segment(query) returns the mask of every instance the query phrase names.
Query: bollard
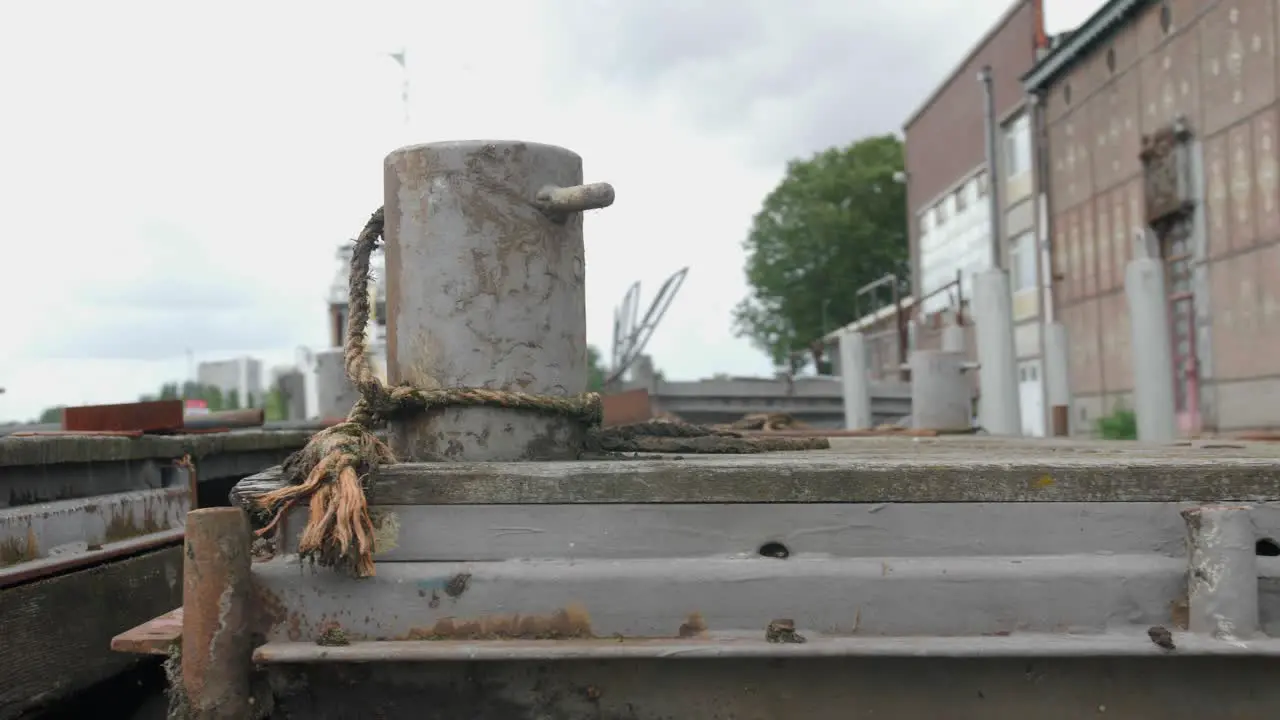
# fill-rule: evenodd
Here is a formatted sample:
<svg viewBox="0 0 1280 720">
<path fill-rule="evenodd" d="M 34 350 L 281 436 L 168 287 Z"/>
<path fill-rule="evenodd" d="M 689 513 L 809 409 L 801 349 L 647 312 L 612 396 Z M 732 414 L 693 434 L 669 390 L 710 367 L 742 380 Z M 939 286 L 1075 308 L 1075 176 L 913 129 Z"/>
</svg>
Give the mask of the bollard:
<svg viewBox="0 0 1280 720">
<path fill-rule="evenodd" d="M 1189 568 L 1188 579 L 1189 631 L 1196 633 L 1206 633 L 1223 640 L 1246 640 L 1256 633 L 1259 620 L 1259 591 L 1254 528 L 1249 508 L 1241 506 L 1204 506 L 1185 510 L 1182 514 L 1187 526 Z"/>
<path fill-rule="evenodd" d="M 190 511 L 186 518 L 183 573 L 183 613 L 181 670 L 183 694 L 191 717 L 200 720 L 241 720 L 250 716 L 251 645 L 248 607 L 250 600 L 251 528 L 246 514 L 238 508 L 219 507 Z"/>
<path fill-rule="evenodd" d="M 973 367 L 961 353 L 932 350 L 917 350 L 911 353 L 908 365 L 911 373 L 912 428 L 943 431 L 960 431 L 972 428 L 972 386 L 968 373 Z"/>
<path fill-rule="evenodd" d="M 387 353 L 389 381 L 423 387 L 477 387 L 553 395 L 573 395 L 586 391 L 587 368 L 582 211 L 612 204 L 613 188 L 603 184 L 582 186 L 582 158 L 561 147 L 512 141 L 460 141 L 411 146 L 394 151 L 385 160 L 385 225 L 387 298 Z M 389 443 L 401 461 L 451 460 L 490 461 L 576 458 L 586 436 L 579 422 L 568 418 L 496 408 L 468 407 L 433 411 L 389 422 Z"/>
<path fill-rule="evenodd" d="M 992 435 L 1022 436 L 1021 412 L 1009 277 L 1004 270 L 996 268 L 977 273 L 974 277 L 973 303 L 980 391 L 980 425 Z"/>
<path fill-rule="evenodd" d="M 954 322 L 946 324 L 942 329 L 941 338 L 941 347 L 943 351 L 965 354 L 966 350 L 966 346 L 965 327 Z"/>
<path fill-rule="evenodd" d="M 839 351 L 841 379 L 845 420 L 845 428 L 850 429 L 861 429 L 870 428 L 874 425 L 872 412 L 870 386 L 865 339 L 862 333 L 850 330 L 843 330 L 839 335 Z"/>
</svg>

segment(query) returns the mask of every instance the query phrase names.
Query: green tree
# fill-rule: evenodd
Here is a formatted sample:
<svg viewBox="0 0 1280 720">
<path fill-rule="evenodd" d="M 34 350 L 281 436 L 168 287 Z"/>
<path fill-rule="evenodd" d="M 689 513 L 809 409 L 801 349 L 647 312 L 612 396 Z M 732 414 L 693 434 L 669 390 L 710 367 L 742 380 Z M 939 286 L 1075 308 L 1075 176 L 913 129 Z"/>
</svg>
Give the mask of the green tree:
<svg viewBox="0 0 1280 720">
<path fill-rule="evenodd" d="M 866 138 L 843 148 L 831 148 L 808 159 L 789 162 L 783 181 L 765 198 L 761 210 L 756 214 L 744 246 L 747 253 L 746 276 L 752 292 L 733 311 L 735 335 L 748 338 L 779 365 L 785 365 L 791 352 L 805 349 L 820 336 L 851 321 L 871 307 L 857 307 L 856 289 L 891 272 L 905 285 L 908 275 L 907 216 L 904 185 L 897 179 L 904 168 L 902 143 L 894 134 Z"/>
<path fill-rule="evenodd" d="M 275 422 L 287 420 L 287 398 L 279 384 L 274 384 L 265 395 L 263 408 L 265 420 L 269 422 Z"/>
<path fill-rule="evenodd" d="M 603 391 L 608 372 L 602 362 L 601 352 L 594 346 L 588 345 L 588 391 L 595 392 L 599 392 Z"/>
<path fill-rule="evenodd" d="M 41 424 L 59 424 L 62 422 L 63 412 L 66 406 L 59 405 L 54 407 L 48 408 L 43 411 L 39 417 L 38 422 Z"/>
</svg>

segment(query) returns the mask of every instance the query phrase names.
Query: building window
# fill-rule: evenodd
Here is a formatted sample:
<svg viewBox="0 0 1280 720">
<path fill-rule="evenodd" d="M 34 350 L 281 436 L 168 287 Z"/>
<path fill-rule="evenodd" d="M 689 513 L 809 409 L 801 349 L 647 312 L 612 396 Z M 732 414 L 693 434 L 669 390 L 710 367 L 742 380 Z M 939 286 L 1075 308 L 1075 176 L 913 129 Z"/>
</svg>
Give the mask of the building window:
<svg viewBox="0 0 1280 720">
<path fill-rule="evenodd" d="M 940 227 L 945 224 L 948 218 L 948 211 L 949 197 L 945 198 L 936 205 L 934 211 L 936 226 Z"/>
<path fill-rule="evenodd" d="M 1172 25 L 1172 19 L 1171 8 L 1167 2 L 1162 5 L 1160 12 L 1160 25 L 1163 32 L 1167 35 L 1171 31 Z"/>
<path fill-rule="evenodd" d="M 1037 260 L 1034 232 L 1024 232 L 1012 240 L 1010 247 L 1010 266 L 1012 290 L 1016 293 L 1036 289 L 1036 264 Z"/>
<path fill-rule="evenodd" d="M 1116 57 L 1114 48 L 1109 48 L 1107 51 L 1105 60 L 1107 68 L 1110 72 L 1114 73 L 1116 69 Z"/>
<path fill-rule="evenodd" d="M 953 194 L 954 198 L 955 210 L 957 214 L 962 213 L 965 211 L 967 204 L 967 198 L 966 194 L 967 188 L 967 184 L 956 189 Z"/>
<path fill-rule="evenodd" d="M 1030 120 L 1028 116 L 1024 114 L 1010 124 L 1005 132 L 1004 149 L 1006 176 L 1010 178 L 1016 178 L 1026 173 L 1030 172 L 1032 159 Z"/>
<path fill-rule="evenodd" d="M 976 181 L 977 189 L 977 198 L 986 198 L 988 191 L 988 177 L 986 172 L 983 171 L 978 174 Z"/>
</svg>

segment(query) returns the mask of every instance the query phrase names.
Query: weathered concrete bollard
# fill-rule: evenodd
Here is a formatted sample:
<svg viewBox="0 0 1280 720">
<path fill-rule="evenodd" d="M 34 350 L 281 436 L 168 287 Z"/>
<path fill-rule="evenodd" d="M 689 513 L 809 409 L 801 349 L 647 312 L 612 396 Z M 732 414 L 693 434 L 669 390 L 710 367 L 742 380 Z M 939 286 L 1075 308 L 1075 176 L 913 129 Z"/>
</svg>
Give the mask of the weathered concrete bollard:
<svg viewBox="0 0 1280 720">
<path fill-rule="evenodd" d="M 871 428 L 874 424 L 871 408 L 870 380 L 868 374 L 867 351 L 864 337 L 862 333 L 846 329 L 839 334 L 839 354 L 841 383 L 844 407 L 845 425 L 846 429 L 860 429 Z"/>
<path fill-rule="evenodd" d="M 966 430 L 972 426 L 972 387 L 968 372 L 973 368 L 962 353 L 936 350 L 917 350 L 912 352 L 907 366 L 911 372 L 912 414 L 912 428 L 917 429 L 948 431 Z"/>
<path fill-rule="evenodd" d="M 560 147 L 512 141 L 463 141 L 418 145 L 395 150 L 385 160 L 385 229 L 388 306 L 387 354 L 390 383 L 410 383 L 419 387 L 479 387 L 553 395 L 573 395 L 586 391 L 587 367 L 582 210 L 611 205 L 614 191 L 607 184 L 582 186 L 582 159 Z M 464 407 L 432 411 L 389 423 L 390 446 L 401 461 L 448 460 L 493 461 L 573 458 L 582 450 L 584 431 L 573 419 L 494 408 Z"/>
<path fill-rule="evenodd" d="M 1246 640 L 1257 634 L 1259 618 L 1259 590 L 1254 527 L 1249 506 L 1212 505 L 1188 509 L 1182 513 L 1187 525 L 1189 566 L 1188 585 L 1189 630 L 1194 633 L 1205 633 L 1222 640 Z"/>
<path fill-rule="evenodd" d="M 183 573 L 182 683 L 190 717 L 201 720 L 241 720 L 250 717 L 250 682 L 252 646 L 249 621 L 251 546 L 252 533 L 247 516 L 240 508 L 221 507 L 196 510 L 188 513 L 186 522 Z"/>
</svg>

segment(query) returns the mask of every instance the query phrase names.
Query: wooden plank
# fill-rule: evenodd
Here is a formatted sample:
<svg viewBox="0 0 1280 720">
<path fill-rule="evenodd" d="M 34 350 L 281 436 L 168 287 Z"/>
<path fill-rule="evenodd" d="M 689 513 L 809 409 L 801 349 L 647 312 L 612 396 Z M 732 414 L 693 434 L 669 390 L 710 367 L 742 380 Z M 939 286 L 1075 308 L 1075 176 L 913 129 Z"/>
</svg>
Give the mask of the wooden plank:
<svg viewBox="0 0 1280 720">
<path fill-rule="evenodd" d="M 1174 502 L 1280 500 L 1280 450 L 1273 445 L 1231 446 L 1146 446 L 1124 443 L 1015 442 L 968 438 L 893 439 L 849 438 L 833 441 L 834 451 L 815 453 L 778 453 L 765 456 L 703 456 L 672 459 L 635 459 L 532 463 L 423 463 L 386 466 L 375 474 L 369 494 L 370 505 L 554 503 L 699 503 L 1064 502 Z M 278 467 L 243 480 L 233 492 L 233 498 L 248 508 L 254 497 L 282 486 Z"/>
<path fill-rule="evenodd" d="M 254 661 L 263 664 L 540 661 L 631 659 L 672 659 L 891 657 L 999 658 L 1004 657 L 1164 657 L 1169 653 L 1151 642 L 1143 630 L 1085 634 L 1021 633 L 987 636 L 819 636 L 802 643 L 767 642 L 762 631 L 757 638 L 731 634 L 701 638 L 648 639 L 488 640 L 356 641 L 343 645 L 321 645 L 314 642 L 280 642 L 263 644 L 254 651 Z M 1225 642 L 1203 635 L 1177 631 L 1174 636 L 1179 655 L 1280 657 L 1280 639 L 1263 638 L 1245 642 Z"/>
<path fill-rule="evenodd" d="M 171 651 L 175 643 L 179 643 L 182 637 L 183 607 L 178 608 L 139 625 L 112 638 L 110 648 L 116 652 L 167 656 Z"/>
<path fill-rule="evenodd" d="M 0 720 L 10 720 L 33 708 L 66 697 L 121 672 L 137 662 L 137 658 L 111 651 L 110 641 L 118 633 L 182 604 L 182 547 L 176 546 L 61 576 L 5 589 L 0 594 L 0 679 Z"/>
</svg>

